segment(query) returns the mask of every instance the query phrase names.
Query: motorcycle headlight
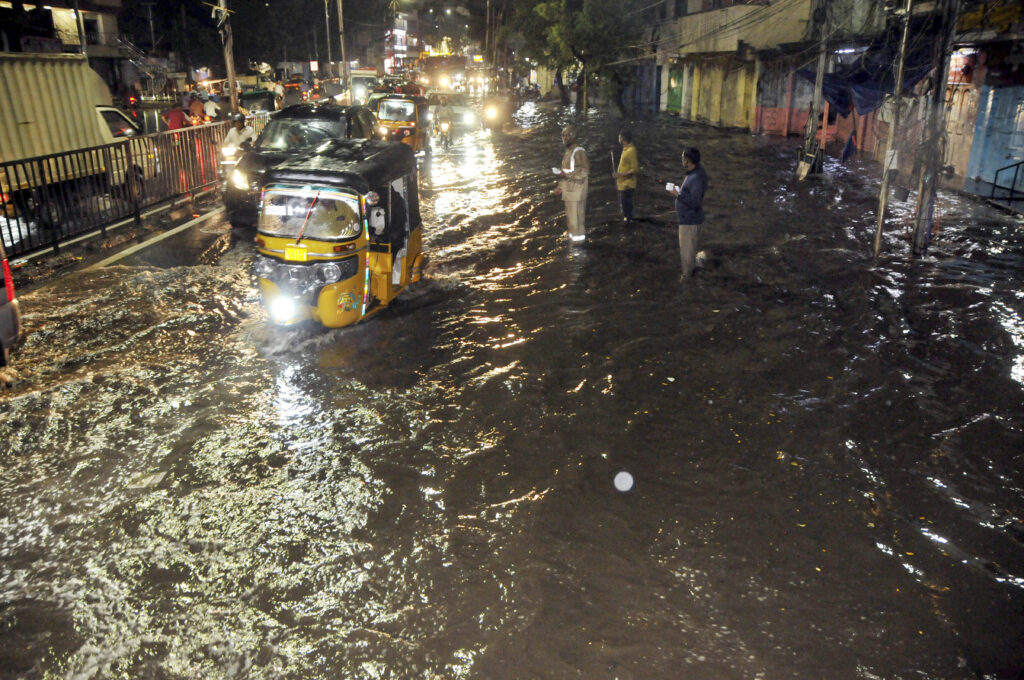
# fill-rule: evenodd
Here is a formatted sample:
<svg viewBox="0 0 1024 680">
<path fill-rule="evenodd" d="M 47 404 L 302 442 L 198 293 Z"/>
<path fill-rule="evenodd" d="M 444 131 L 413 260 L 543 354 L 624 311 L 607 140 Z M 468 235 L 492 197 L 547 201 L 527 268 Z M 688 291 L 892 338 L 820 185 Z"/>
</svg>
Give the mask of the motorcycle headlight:
<svg viewBox="0 0 1024 680">
<path fill-rule="evenodd" d="M 386 137 L 388 134 L 388 128 L 385 126 L 380 126 L 379 128 L 379 132 L 381 135 Z"/>
<path fill-rule="evenodd" d="M 262 278 L 269 279 L 272 277 L 275 267 L 274 263 L 268 259 L 261 258 L 256 261 L 255 270 L 258 276 Z"/>
<path fill-rule="evenodd" d="M 444 131 L 448 131 L 450 126 L 448 122 L 444 122 L 442 123 L 441 124 L 441 129 Z"/>
<path fill-rule="evenodd" d="M 320 281 L 326 284 L 334 283 L 340 280 L 341 274 L 341 269 L 336 263 L 325 263 L 317 266 L 317 276 Z"/>
<path fill-rule="evenodd" d="M 237 147 L 231 146 L 226 146 L 222 148 L 222 155 L 229 158 L 234 156 L 237 150 Z"/>
<path fill-rule="evenodd" d="M 498 112 L 495 106 L 489 106 L 485 112 L 485 116 L 489 119 L 493 119 L 497 117 Z"/>
<path fill-rule="evenodd" d="M 237 189 L 245 191 L 249 189 L 248 183 L 248 179 L 242 171 L 236 169 L 232 172 L 231 179 L 232 185 Z"/>
</svg>

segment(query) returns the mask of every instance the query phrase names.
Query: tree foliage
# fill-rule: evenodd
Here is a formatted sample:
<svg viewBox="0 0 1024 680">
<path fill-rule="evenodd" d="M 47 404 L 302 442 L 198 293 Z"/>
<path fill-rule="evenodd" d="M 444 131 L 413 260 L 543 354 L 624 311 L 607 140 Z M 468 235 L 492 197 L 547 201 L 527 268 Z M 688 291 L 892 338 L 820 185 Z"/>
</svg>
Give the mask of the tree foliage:
<svg viewBox="0 0 1024 680">
<path fill-rule="evenodd" d="M 619 62 L 636 56 L 643 28 L 639 20 L 639 3 L 635 0 L 515 0 L 515 8 L 512 18 L 512 26 L 521 36 L 524 55 L 552 69 L 567 69 L 578 64 L 593 72 L 605 73 Z"/>
</svg>

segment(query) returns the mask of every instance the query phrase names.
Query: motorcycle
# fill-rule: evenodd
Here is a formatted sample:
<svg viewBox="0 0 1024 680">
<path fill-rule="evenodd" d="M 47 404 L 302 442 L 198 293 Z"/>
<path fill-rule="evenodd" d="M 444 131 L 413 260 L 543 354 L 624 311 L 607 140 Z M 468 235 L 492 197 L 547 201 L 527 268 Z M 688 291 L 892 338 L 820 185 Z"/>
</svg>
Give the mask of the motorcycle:
<svg viewBox="0 0 1024 680">
<path fill-rule="evenodd" d="M 438 140 L 440 144 L 445 151 L 449 151 L 452 141 L 452 131 L 451 129 L 452 125 L 450 121 L 446 120 L 439 122 L 439 127 Z"/>
</svg>

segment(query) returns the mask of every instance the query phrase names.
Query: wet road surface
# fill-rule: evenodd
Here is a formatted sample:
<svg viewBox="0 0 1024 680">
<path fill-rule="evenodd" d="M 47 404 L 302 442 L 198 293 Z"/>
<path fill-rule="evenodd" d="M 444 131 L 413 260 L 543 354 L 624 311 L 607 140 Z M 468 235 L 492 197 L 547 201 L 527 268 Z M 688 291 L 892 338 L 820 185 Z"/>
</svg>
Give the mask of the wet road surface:
<svg viewBox="0 0 1024 680">
<path fill-rule="evenodd" d="M 27 339 L 15 355 L 14 385 L 0 394 L 0 678 L 479 678 L 483 679 L 1020 678 L 1024 662 L 1024 295 L 1019 290 L 1024 257 L 1019 220 L 952 193 L 941 195 L 942 225 L 929 259 L 912 261 L 904 234 L 912 205 L 896 202 L 881 261 L 868 258 L 879 182 L 873 165 L 828 166 L 825 179 L 794 183 L 795 144 L 657 118 L 635 124 L 643 174 L 636 227 L 619 222 L 608 160 L 620 122 L 597 112 L 579 124 L 594 168 L 585 247 L 570 247 L 548 168 L 560 158 L 558 132 L 571 116 L 530 104 L 517 114 L 517 129 L 505 135 L 464 137 L 423 165 L 421 179 L 428 276 L 382 315 L 352 329 L 281 331 L 268 327 L 257 298 L 248 237 L 206 263 L 183 267 L 167 252 L 68 277 L 23 297 Z M 680 176 L 679 149 L 700 145 L 711 180 L 703 244 L 708 258 L 695 279 L 680 284 L 671 202 L 658 180 Z M 630 491 L 617 492 L 612 479 L 623 470 L 634 477 Z"/>
</svg>

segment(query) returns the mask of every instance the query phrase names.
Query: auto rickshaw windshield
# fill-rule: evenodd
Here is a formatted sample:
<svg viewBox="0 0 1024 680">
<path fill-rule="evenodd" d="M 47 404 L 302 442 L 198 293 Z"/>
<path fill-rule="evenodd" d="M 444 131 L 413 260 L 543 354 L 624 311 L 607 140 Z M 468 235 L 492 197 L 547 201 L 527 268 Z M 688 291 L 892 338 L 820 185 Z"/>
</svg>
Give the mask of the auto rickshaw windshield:
<svg viewBox="0 0 1024 680">
<path fill-rule="evenodd" d="M 416 121 L 416 110 L 415 103 L 411 101 L 398 101 L 382 100 L 377 116 L 379 120 L 405 122 Z"/>
<path fill-rule="evenodd" d="M 346 135 L 346 123 L 341 120 L 291 119 L 276 119 L 269 122 L 257 140 L 256 149 L 260 151 L 299 151 L 313 148 L 330 139 L 344 139 Z"/>
<path fill-rule="evenodd" d="M 299 239 L 332 240 L 353 238 L 359 234 L 362 226 L 360 219 L 360 201 L 358 196 L 331 189 L 308 187 L 270 187 L 264 191 L 262 208 L 259 220 L 259 231 L 270 236 Z"/>
</svg>

